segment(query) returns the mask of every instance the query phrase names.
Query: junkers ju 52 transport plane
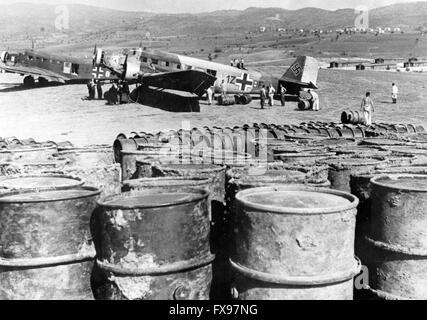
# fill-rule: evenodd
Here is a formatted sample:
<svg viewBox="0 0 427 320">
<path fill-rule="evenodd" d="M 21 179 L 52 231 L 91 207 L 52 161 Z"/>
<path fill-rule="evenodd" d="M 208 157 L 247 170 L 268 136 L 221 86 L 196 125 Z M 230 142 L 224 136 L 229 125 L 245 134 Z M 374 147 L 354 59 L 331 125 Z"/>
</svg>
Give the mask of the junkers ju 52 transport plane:
<svg viewBox="0 0 427 320">
<path fill-rule="evenodd" d="M 25 86 L 34 87 L 37 78 L 40 85 L 46 85 L 49 81 L 67 84 L 78 83 L 85 83 L 91 79 L 101 79 L 104 81 L 111 81 L 118 80 L 117 76 L 111 73 L 108 69 L 101 66 L 94 67 L 91 61 L 80 60 L 69 57 L 48 54 L 32 50 L 28 50 L 18 53 L 9 53 L 5 51 L 0 54 L 0 68 L 10 73 L 16 73 L 25 76 L 23 81 Z"/>
<path fill-rule="evenodd" d="M 186 85 L 198 71 L 215 77 L 214 87 L 217 94 L 224 91 L 228 94 L 244 96 L 258 94 L 263 85 L 273 85 L 278 93 L 280 84 L 284 84 L 288 95 L 298 96 L 300 91 L 308 88 L 317 89 L 317 80 L 319 67 L 316 59 L 306 56 L 298 57 L 280 79 L 275 79 L 268 75 L 256 71 L 239 68 L 223 64 L 157 50 L 142 48 L 129 50 L 123 54 L 108 54 L 100 48 L 95 48 L 94 66 L 102 66 L 107 68 L 124 80 L 130 81 L 140 78 L 145 85 L 157 87 L 165 87 L 175 90 L 181 90 L 183 86 L 188 89 Z M 192 91 L 200 95 L 207 87 L 203 85 Z M 157 74 L 156 78 L 149 75 L 153 73 Z"/>
</svg>

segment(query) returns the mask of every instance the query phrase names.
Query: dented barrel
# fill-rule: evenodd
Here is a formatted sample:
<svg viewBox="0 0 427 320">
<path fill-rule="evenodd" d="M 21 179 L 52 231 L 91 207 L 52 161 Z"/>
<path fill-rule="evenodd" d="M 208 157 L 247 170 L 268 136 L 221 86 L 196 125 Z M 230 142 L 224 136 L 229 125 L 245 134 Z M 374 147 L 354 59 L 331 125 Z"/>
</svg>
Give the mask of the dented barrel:
<svg viewBox="0 0 427 320">
<path fill-rule="evenodd" d="M 427 203 L 427 175 L 396 174 L 377 177 L 371 180 L 372 189 L 371 200 L 371 216 L 369 232 L 365 239 L 370 247 L 369 257 L 367 263 L 369 271 L 370 288 L 380 297 L 387 299 L 427 299 L 427 279 L 425 275 L 427 271 L 427 217 L 426 213 Z"/>
<path fill-rule="evenodd" d="M 208 204 L 208 190 L 195 190 L 191 192 L 176 192 L 160 193 L 156 191 L 126 193 L 99 201 L 100 209 L 96 214 L 94 226 L 96 238 L 99 275 L 96 281 L 96 295 L 98 299 L 119 300 L 123 299 L 134 300 L 202 300 L 209 299 L 210 283 L 212 279 L 211 263 L 215 259 L 210 250 L 210 226 Z"/>
<path fill-rule="evenodd" d="M 236 197 L 237 205 L 234 238 L 235 251 L 230 261 L 235 273 L 234 298 L 245 300 L 311 300 L 328 299 L 351 300 L 353 296 L 353 278 L 360 270 L 360 265 L 354 256 L 354 235 L 357 198 L 349 194 L 333 190 L 322 190 L 297 186 L 278 186 L 249 189 L 238 193 Z"/>
<path fill-rule="evenodd" d="M 350 185 L 350 176 L 352 172 L 361 168 L 368 170 L 373 170 L 378 166 L 386 164 L 387 162 L 384 158 L 380 157 L 352 157 L 348 158 L 338 158 L 322 160 L 317 163 L 329 165 L 329 179 L 332 185 L 330 188 L 346 192 L 351 192 Z"/>
<path fill-rule="evenodd" d="M 91 284 L 91 275 L 95 253 L 89 226 L 89 222 L 96 205 L 96 199 L 100 193 L 97 189 L 88 187 L 81 187 L 77 189 L 11 192 L 0 195 L 0 214 L 2 218 L 0 225 L 0 300 L 74 300 L 93 299 Z"/>
</svg>

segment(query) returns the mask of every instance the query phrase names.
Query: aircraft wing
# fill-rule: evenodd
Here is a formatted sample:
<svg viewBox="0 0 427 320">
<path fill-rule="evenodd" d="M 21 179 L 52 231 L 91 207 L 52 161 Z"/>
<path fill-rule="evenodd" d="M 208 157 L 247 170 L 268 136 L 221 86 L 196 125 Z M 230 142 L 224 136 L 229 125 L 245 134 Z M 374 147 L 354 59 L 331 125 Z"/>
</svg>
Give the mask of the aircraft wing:
<svg viewBox="0 0 427 320">
<path fill-rule="evenodd" d="M 182 71 L 166 73 L 161 73 L 146 75 L 144 75 L 142 79 L 144 84 L 155 87 L 173 90 L 182 91 L 193 93 L 197 94 L 198 96 L 202 96 L 209 87 L 214 85 L 217 77 L 210 75 L 205 72 L 196 70 L 185 70 L 187 71 Z"/>
<path fill-rule="evenodd" d="M 18 66 L 20 67 L 12 66 L 8 66 L 4 64 L 0 64 L 0 69 L 2 69 L 6 71 L 6 72 L 15 73 L 23 75 L 30 75 L 38 77 L 43 77 L 47 79 L 47 80 L 59 82 L 64 82 L 69 79 L 51 71 L 43 69 L 36 67 L 32 67 Z"/>
</svg>

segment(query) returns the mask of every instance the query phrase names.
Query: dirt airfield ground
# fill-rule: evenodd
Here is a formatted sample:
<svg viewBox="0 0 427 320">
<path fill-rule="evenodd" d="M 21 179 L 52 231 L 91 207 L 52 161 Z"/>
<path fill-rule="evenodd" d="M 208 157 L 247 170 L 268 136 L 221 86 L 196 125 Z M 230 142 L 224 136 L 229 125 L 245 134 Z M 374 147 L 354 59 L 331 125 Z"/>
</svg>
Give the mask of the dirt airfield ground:
<svg viewBox="0 0 427 320">
<path fill-rule="evenodd" d="M 150 132 L 182 128 L 183 123 L 192 127 L 215 126 L 239 126 L 256 122 L 283 124 L 296 124 L 306 121 L 316 121 L 339 122 L 341 112 L 345 110 L 359 110 L 361 98 L 367 90 L 371 91 L 376 105 L 375 122 L 411 123 L 427 127 L 427 74 L 415 73 L 401 73 L 362 71 L 320 70 L 318 84 L 322 110 L 318 112 L 306 111 L 298 111 L 294 102 L 289 102 L 285 108 L 278 106 L 260 110 L 258 99 L 246 106 L 208 106 L 205 101 L 201 101 L 201 113 L 173 113 L 138 104 L 133 104 L 110 106 L 103 101 L 82 101 L 87 94 L 86 85 L 72 85 L 22 90 L 22 77 L 10 74 L 0 74 L 0 138 L 14 136 L 21 139 L 32 137 L 38 141 L 69 141 L 78 146 L 94 144 L 112 144 L 117 134 L 143 131 Z M 390 103 L 391 82 L 396 82 L 400 90 L 399 102 L 396 106 Z M 287 68 L 265 67 L 263 71 L 278 75 L 283 74 Z"/>
</svg>

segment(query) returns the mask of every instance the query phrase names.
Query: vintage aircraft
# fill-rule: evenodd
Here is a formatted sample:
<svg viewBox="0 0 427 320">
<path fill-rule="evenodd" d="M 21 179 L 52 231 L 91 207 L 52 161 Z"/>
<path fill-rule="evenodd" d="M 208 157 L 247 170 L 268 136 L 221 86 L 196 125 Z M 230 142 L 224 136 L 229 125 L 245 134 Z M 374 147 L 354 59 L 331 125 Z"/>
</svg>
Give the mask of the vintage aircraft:
<svg viewBox="0 0 427 320">
<path fill-rule="evenodd" d="M 298 95 L 301 90 L 309 88 L 318 89 L 316 85 L 319 67 L 316 59 L 306 56 L 301 56 L 297 58 L 283 76 L 279 79 L 275 79 L 270 76 L 258 72 L 195 58 L 146 48 L 132 49 L 120 54 L 109 54 L 100 48 L 95 48 L 94 61 L 94 66 L 98 67 L 102 66 L 107 68 L 123 80 L 132 81 L 139 78 L 144 78 L 143 84 L 160 88 L 167 81 L 170 89 L 181 90 L 183 78 L 177 82 L 170 78 L 170 74 L 177 74 L 188 72 L 203 72 L 216 78 L 214 84 L 215 92 L 220 93 L 225 87 L 227 94 L 248 95 L 259 94 L 261 87 L 270 84 L 277 88 L 277 93 L 280 83 L 285 86 L 288 95 Z M 161 74 L 157 78 L 153 79 L 148 76 L 152 72 Z M 198 88 L 198 94 L 203 93 L 202 88 Z"/>
<path fill-rule="evenodd" d="M 35 79 L 37 78 L 40 85 L 46 85 L 49 81 L 67 84 L 80 83 L 85 83 L 91 79 L 102 79 L 104 81 L 111 81 L 118 80 L 117 76 L 112 74 L 108 69 L 100 66 L 95 68 L 90 60 L 81 60 L 68 57 L 49 54 L 32 50 L 25 50 L 24 52 L 16 53 L 9 53 L 5 51 L 0 54 L 0 68 L 10 73 L 16 73 L 25 76 L 23 81 L 25 86 L 32 87 L 36 84 Z"/>
</svg>

